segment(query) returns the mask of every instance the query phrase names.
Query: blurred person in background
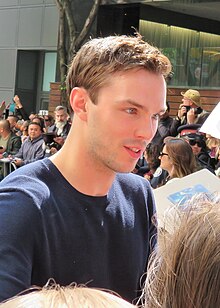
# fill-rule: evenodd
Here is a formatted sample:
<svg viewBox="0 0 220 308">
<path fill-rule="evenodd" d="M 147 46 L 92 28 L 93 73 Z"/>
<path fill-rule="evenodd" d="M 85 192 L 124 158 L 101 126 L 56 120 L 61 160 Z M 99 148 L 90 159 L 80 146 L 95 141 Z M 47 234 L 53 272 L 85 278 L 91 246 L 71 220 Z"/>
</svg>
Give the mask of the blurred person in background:
<svg viewBox="0 0 220 308">
<path fill-rule="evenodd" d="M 36 122 L 30 122 L 29 126 L 28 127 L 28 136 L 24 142 L 22 144 L 20 149 L 16 155 L 15 154 L 14 161 L 15 165 L 18 167 L 25 165 L 44 158 L 44 154 L 43 144 L 44 142 L 42 134 L 42 128 L 40 124 Z"/>
<path fill-rule="evenodd" d="M 215 159 L 213 160 L 209 154 L 209 149 L 207 148 L 205 136 L 203 134 L 197 133 L 188 133 L 190 134 L 185 134 L 182 138 L 188 142 L 191 147 L 194 154 L 199 164 L 202 168 L 206 168 L 212 172 L 213 173 L 214 173 L 216 161 Z"/>
<path fill-rule="evenodd" d="M 175 178 L 181 178 L 199 170 L 197 165 L 196 160 L 191 147 L 186 141 L 180 138 L 176 137 L 166 137 L 164 140 L 164 145 L 159 157 L 161 161 L 161 168 L 168 172 L 168 176 L 165 182 L 169 181 Z"/>
<path fill-rule="evenodd" d="M 157 144 L 160 146 L 162 146 L 164 138 L 168 136 L 172 136 L 173 135 L 172 128 L 173 118 L 169 115 L 170 109 L 170 107 L 169 102 L 166 102 L 166 109 L 165 113 L 161 115 L 159 119 L 157 131 L 154 137 L 151 142 L 153 144 Z"/>
<path fill-rule="evenodd" d="M 48 133 L 46 132 L 51 132 L 53 130 L 54 126 L 54 119 L 52 115 L 48 114 L 49 115 L 45 115 L 44 118 L 44 122 L 45 132 Z"/>
<path fill-rule="evenodd" d="M 55 109 L 54 114 L 55 112 L 55 124 L 49 128 L 48 127 L 48 132 L 52 132 L 55 133 L 56 137 L 55 136 L 54 141 L 60 145 L 61 148 L 64 143 L 66 138 L 70 130 L 71 125 L 68 120 L 69 116 L 67 112 L 67 108 L 63 106 L 57 106 Z"/>
<path fill-rule="evenodd" d="M 0 154 L 5 154 L 5 157 L 9 155 L 13 155 L 17 153 L 19 150 L 21 146 L 21 138 L 11 131 L 10 124 L 8 120 L 0 120 Z"/>
<path fill-rule="evenodd" d="M 180 92 L 183 97 L 182 102 L 179 107 L 177 115 L 174 119 L 172 126 L 172 132 L 173 132 L 172 136 L 174 136 L 178 134 L 177 130 L 179 126 L 187 124 L 198 124 L 202 125 L 208 117 L 210 113 L 206 111 L 202 108 L 202 104 L 200 95 L 199 91 L 192 89 L 190 89 L 185 92 Z"/>
</svg>

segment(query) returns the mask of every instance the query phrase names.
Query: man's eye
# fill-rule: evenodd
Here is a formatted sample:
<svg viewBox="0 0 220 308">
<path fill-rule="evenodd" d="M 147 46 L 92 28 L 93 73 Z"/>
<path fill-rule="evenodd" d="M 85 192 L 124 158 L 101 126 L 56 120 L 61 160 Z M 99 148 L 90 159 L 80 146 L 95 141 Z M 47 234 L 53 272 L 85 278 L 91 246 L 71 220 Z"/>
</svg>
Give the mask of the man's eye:
<svg viewBox="0 0 220 308">
<path fill-rule="evenodd" d="M 130 114 L 136 114 L 137 112 L 138 111 L 134 108 L 130 108 L 126 109 L 126 112 Z"/>
</svg>

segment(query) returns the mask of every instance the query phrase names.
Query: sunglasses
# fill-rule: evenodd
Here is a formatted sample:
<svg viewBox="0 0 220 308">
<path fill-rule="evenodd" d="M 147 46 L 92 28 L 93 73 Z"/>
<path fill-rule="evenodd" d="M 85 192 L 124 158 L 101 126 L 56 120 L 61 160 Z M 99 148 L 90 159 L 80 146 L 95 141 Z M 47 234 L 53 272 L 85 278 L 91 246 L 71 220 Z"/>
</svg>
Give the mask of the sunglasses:
<svg viewBox="0 0 220 308">
<path fill-rule="evenodd" d="M 51 120 L 47 119 L 44 119 L 45 122 L 46 120 L 46 122 Z"/>
<path fill-rule="evenodd" d="M 202 142 L 200 141 L 193 140 L 189 140 L 189 144 L 192 146 L 196 145 L 196 143 L 198 147 L 202 147 Z"/>
<path fill-rule="evenodd" d="M 159 156 L 161 157 L 166 156 L 170 156 L 166 153 L 162 152 L 161 151 Z"/>
</svg>

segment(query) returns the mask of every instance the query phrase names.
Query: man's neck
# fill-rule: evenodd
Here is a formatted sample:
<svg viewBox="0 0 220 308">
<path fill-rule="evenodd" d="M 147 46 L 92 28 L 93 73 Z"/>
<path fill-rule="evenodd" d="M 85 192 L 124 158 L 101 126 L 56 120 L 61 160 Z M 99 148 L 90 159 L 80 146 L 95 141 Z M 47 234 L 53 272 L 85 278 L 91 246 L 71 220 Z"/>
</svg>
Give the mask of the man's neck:
<svg viewBox="0 0 220 308">
<path fill-rule="evenodd" d="M 2 138 L 5 140 L 9 138 L 11 133 L 12 132 L 2 132 Z"/>
<path fill-rule="evenodd" d="M 83 159 L 81 154 L 78 159 L 76 154 L 74 158 L 74 153 L 71 153 L 71 151 L 66 152 L 66 148 L 65 150 L 64 146 L 61 150 L 50 158 L 51 160 L 56 166 L 69 183 L 77 190 L 82 193 L 87 195 L 94 196 L 105 196 L 108 192 L 111 187 L 116 175 L 115 172 L 109 170 L 107 172 L 96 169 L 89 159 L 87 160 Z"/>
</svg>

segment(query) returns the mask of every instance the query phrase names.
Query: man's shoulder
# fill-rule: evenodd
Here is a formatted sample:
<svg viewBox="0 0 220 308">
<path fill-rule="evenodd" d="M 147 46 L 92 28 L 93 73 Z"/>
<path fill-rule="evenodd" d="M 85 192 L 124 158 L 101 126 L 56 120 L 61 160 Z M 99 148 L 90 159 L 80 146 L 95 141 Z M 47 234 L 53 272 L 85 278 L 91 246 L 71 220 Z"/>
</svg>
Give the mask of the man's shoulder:
<svg viewBox="0 0 220 308">
<path fill-rule="evenodd" d="M 21 137 L 12 132 L 9 138 L 11 140 L 21 140 Z"/>
<path fill-rule="evenodd" d="M 39 160 L 30 164 L 28 164 L 19 168 L 8 175 L 0 184 L 0 188 L 10 185 L 12 187 L 24 187 L 22 188 L 33 187 L 32 184 L 39 185 L 44 185 L 48 182 L 54 180 L 54 173 L 56 173 L 55 167 L 49 159 L 45 158 L 46 159 Z"/>
<path fill-rule="evenodd" d="M 130 190 L 134 190 L 149 189 L 150 187 L 149 181 L 142 177 L 138 175 L 131 173 L 118 173 L 115 181 L 118 185 L 125 187 Z"/>
<path fill-rule="evenodd" d="M 127 209 L 130 212 L 132 208 L 136 213 L 136 209 L 139 213 L 145 213 L 147 207 L 149 211 L 154 211 L 154 207 L 155 205 L 154 200 L 153 193 L 152 189 L 148 180 L 138 175 L 131 173 L 123 174 L 119 173 L 116 177 L 113 188 L 110 192 L 113 192 L 113 200 L 117 200 L 116 207 L 123 208 L 126 213 Z"/>
<path fill-rule="evenodd" d="M 24 166 L 14 171 L 5 178 L 4 178 L 0 184 L 0 192 L 1 196 L 8 195 L 11 203 L 13 198 L 15 203 L 22 200 L 29 200 L 29 203 L 41 204 L 50 197 L 52 191 L 55 184 L 54 177 L 59 181 L 59 173 L 55 169 L 52 163 L 49 159 L 43 159 Z"/>
<path fill-rule="evenodd" d="M 33 139 L 32 143 L 43 143 L 44 142 L 43 135 L 42 135 L 38 137 L 34 139 Z"/>
</svg>

